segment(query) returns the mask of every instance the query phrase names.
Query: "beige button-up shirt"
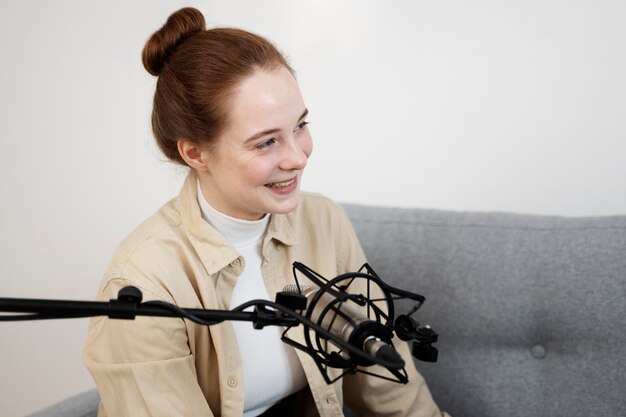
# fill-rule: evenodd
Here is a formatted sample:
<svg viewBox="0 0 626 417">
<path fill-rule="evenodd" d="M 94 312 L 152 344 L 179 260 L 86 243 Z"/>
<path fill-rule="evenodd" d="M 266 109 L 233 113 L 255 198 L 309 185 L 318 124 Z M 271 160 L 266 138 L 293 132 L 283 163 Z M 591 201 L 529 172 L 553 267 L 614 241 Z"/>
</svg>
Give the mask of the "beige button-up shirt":
<svg viewBox="0 0 626 417">
<path fill-rule="evenodd" d="M 206 327 L 178 318 L 138 317 L 134 320 L 122 320 L 97 317 L 91 320 L 83 359 L 96 383 L 101 397 L 100 417 L 127 417 L 160 416 L 175 417 L 242 416 L 244 403 L 241 360 L 236 339 L 230 321 Z M 185 308 L 228 309 L 233 288 L 244 267 L 243 260 L 227 240 L 202 219 L 196 192 L 196 176 L 191 172 L 178 197 L 168 203 L 131 233 L 118 247 L 101 283 L 96 299 L 104 301 L 115 298 L 121 288 L 131 285 L 141 289 L 145 300 L 162 300 Z M 287 215 L 273 214 L 262 247 L 262 273 L 270 297 L 294 281 L 292 267 L 294 261 L 300 261 L 327 278 L 358 270 L 366 260 L 347 216 L 339 206 L 320 195 L 303 193 L 301 203 L 295 211 Z M 396 341 L 396 346 L 406 360 L 409 383 L 404 385 L 361 374 L 349 375 L 330 385 L 326 383 L 312 359 L 305 353 L 297 351 L 309 384 L 307 415 L 342 416 L 343 400 L 359 415 L 410 416 L 441 416 L 422 377 L 415 370 L 407 345 Z M 330 370 L 331 379 L 342 370 Z M 259 360 L 263 360 L 263 352 L 259 352 Z M 290 336 L 299 329 L 290 329 Z"/>
</svg>

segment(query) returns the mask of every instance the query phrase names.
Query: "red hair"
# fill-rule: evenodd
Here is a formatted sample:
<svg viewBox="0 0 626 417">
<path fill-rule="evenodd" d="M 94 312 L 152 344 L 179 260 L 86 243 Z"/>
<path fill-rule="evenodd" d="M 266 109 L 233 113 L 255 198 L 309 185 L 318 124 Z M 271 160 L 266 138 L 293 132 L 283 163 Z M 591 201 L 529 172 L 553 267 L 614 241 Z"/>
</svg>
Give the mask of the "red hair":
<svg viewBox="0 0 626 417">
<path fill-rule="evenodd" d="M 231 28 L 217 28 L 206 30 L 205 20 L 201 12 L 193 8 L 183 8 L 172 14 L 163 26 L 148 39 L 142 52 L 143 65 L 149 73 L 158 77 L 153 104 L 152 127 L 157 143 L 164 154 L 171 160 L 185 164 L 178 151 L 177 142 L 183 138 L 199 144 L 212 143 L 227 124 L 228 101 L 233 88 L 242 80 L 258 69 L 275 69 L 282 66 L 293 72 L 283 55 L 267 39 L 243 30 Z"/>
</svg>

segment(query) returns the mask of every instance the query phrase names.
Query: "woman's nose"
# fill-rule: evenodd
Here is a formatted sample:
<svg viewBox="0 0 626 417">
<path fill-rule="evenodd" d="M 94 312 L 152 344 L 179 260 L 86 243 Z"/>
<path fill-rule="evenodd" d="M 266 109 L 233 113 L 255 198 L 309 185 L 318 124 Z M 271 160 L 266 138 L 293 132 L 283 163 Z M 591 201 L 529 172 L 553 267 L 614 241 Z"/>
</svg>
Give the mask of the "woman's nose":
<svg viewBox="0 0 626 417">
<path fill-rule="evenodd" d="M 289 142 L 288 146 L 285 147 L 285 151 L 281 163 L 281 168 L 285 170 L 301 170 L 305 168 L 310 152 L 307 147 L 300 143 L 297 138 L 290 141 Z"/>
</svg>

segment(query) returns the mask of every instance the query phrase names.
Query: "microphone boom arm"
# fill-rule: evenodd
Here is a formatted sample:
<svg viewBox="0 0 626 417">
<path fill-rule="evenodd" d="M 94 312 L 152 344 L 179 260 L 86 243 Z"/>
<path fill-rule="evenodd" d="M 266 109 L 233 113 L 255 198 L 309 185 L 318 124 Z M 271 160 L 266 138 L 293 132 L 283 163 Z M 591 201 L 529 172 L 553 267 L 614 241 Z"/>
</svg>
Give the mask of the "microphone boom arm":
<svg viewBox="0 0 626 417">
<path fill-rule="evenodd" d="M 293 310 L 278 303 L 259 299 L 249 301 L 231 310 L 222 310 L 179 308 L 173 304 L 162 301 L 141 302 L 142 294 L 136 287 L 128 286 L 119 291 L 117 299 L 112 299 L 108 302 L 40 299 L 8 298 L 0 298 L 0 312 L 19 313 L 22 314 L 0 314 L 0 322 L 54 319 L 85 318 L 99 316 L 107 316 L 112 319 L 121 319 L 132 320 L 139 316 L 169 317 L 187 319 L 201 325 L 214 325 L 228 320 L 252 322 L 254 329 L 261 329 L 268 325 L 283 326 L 290 328 L 301 324 L 315 331 L 363 360 L 374 361 L 383 366 L 395 366 L 392 362 L 377 359 L 342 340 L 316 323 L 302 316 Z M 254 312 L 242 311 L 249 307 L 254 307 Z"/>
<path fill-rule="evenodd" d="M 0 311 L 15 314 L 0 314 L 0 322 L 76 318 L 104 316 L 114 319 L 132 320 L 139 316 L 169 317 L 186 319 L 198 324 L 210 326 L 229 320 L 251 322 L 255 330 L 270 325 L 286 327 L 281 339 L 286 343 L 310 355 L 318 366 L 327 383 L 332 383 L 346 374 L 360 372 L 397 382 L 406 383 L 408 379 L 402 359 L 375 356 L 336 335 L 322 325 L 322 321 L 328 314 L 333 321 L 342 314 L 337 305 L 353 303 L 362 308 L 367 308 L 367 320 L 374 314 L 375 320 L 364 325 L 371 333 L 366 333 L 367 338 L 375 338 L 392 346 L 393 330 L 403 340 L 414 340 L 413 355 L 422 360 L 436 361 L 436 349 L 430 345 L 437 340 L 437 335 L 430 327 L 422 328 L 410 317 L 424 302 L 423 296 L 389 286 L 365 263 L 359 272 L 344 274 L 329 280 L 299 262 L 294 262 L 293 270 L 298 292 L 303 293 L 296 272 L 301 272 L 320 288 L 307 305 L 291 306 L 285 302 L 285 292 L 277 294 L 277 302 L 257 299 L 249 301 L 231 310 L 221 310 L 182 308 L 164 301 L 154 301 L 142 302 L 142 293 L 138 288 L 130 286 L 120 289 L 117 299 L 106 301 L 84 301 L 12 298 L 0 298 Z M 409 299 L 417 302 L 409 314 L 400 316 L 394 321 L 394 302 L 398 299 Z M 321 310 L 319 320 L 313 320 L 313 310 L 323 294 L 332 294 L 334 301 Z M 287 336 L 287 331 L 301 324 L 304 328 L 305 344 L 299 343 Z M 367 280 L 367 295 L 347 293 L 353 283 L 363 279 Z M 373 373 L 363 368 L 375 364 L 387 369 L 394 378 Z M 378 299 L 370 299 L 370 283 L 374 283 L 381 290 L 383 297 Z M 332 380 L 328 376 L 327 367 L 347 369 L 344 373 Z M 325 352 L 329 342 L 340 350 Z M 425 348 L 427 359 L 418 356 Z M 379 301 L 385 303 L 384 309 L 378 306 Z M 315 344 L 311 338 L 312 331 L 315 335 Z M 254 311 L 243 311 L 253 306 Z"/>
</svg>

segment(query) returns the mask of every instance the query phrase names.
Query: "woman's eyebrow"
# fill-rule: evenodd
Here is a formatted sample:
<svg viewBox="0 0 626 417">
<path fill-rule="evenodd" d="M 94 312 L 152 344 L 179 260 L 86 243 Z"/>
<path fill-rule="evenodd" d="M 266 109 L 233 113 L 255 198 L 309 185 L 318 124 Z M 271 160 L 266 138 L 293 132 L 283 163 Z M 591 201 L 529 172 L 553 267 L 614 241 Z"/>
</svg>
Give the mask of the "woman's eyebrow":
<svg viewBox="0 0 626 417">
<path fill-rule="evenodd" d="M 280 129 L 275 128 L 271 129 L 270 129 L 259 132 L 255 134 L 247 139 L 246 139 L 244 143 L 248 143 L 260 138 L 264 136 L 276 133 L 280 131 Z"/>
<path fill-rule="evenodd" d="M 271 128 L 273 129 L 268 129 L 257 133 L 245 140 L 245 143 L 248 143 L 267 135 L 270 135 L 281 131 L 277 128 Z M 305 118 L 308 114 L 309 113 L 308 109 L 305 109 L 301 116 L 299 117 L 298 121 L 300 121 Z"/>
</svg>

